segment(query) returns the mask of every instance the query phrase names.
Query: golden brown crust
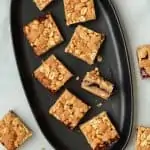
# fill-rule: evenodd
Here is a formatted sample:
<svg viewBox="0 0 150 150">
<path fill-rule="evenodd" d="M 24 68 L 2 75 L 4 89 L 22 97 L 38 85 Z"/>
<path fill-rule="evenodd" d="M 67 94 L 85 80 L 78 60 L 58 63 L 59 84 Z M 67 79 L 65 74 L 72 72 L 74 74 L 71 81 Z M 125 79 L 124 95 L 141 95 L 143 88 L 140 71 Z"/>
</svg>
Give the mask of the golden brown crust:
<svg viewBox="0 0 150 150">
<path fill-rule="evenodd" d="M 44 62 L 43 63 L 41 66 L 34 71 L 34 75 L 44 87 L 48 89 L 53 93 L 57 92 L 73 75 L 72 74 L 57 58 L 53 55 L 51 56 Z"/>
<path fill-rule="evenodd" d="M 137 139 L 136 146 L 136 150 L 150 150 L 150 128 L 141 126 L 140 125 L 137 129 Z"/>
<path fill-rule="evenodd" d="M 63 38 L 52 17 L 51 14 L 48 14 L 38 19 L 33 20 L 33 21 L 24 27 L 24 32 L 28 40 L 34 51 L 38 56 L 41 55 L 62 42 L 63 42 Z"/>
<path fill-rule="evenodd" d="M 139 47 L 138 48 L 137 52 L 139 65 L 142 77 L 150 77 L 150 45 L 143 45 Z"/>
<path fill-rule="evenodd" d="M 92 64 L 93 64 L 99 50 L 105 38 L 104 35 L 93 31 L 87 28 L 80 25 L 78 25 L 72 37 L 70 42 L 67 47 L 66 46 L 65 52 L 69 53 L 78 58 L 82 60 L 91 65 Z"/>
<path fill-rule="evenodd" d="M 82 82 L 81 87 L 91 93 L 100 97 L 104 99 L 108 99 L 111 95 L 113 91 L 114 86 L 113 85 L 111 82 L 104 80 L 102 76 L 100 76 L 100 74 L 97 67 L 96 69 L 95 67 L 95 69 L 89 72 L 88 71 Z"/>
<path fill-rule="evenodd" d="M 32 132 L 27 127 L 14 112 L 10 111 L 9 113 L 4 116 L 3 120 L 0 121 L 0 143 L 6 147 L 7 149 L 8 150 L 15 150 L 21 145 L 30 137 L 32 136 Z"/>
<path fill-rule="evenodd" d="M 33 0 L 33 1 L 39 9 L 40 10 L 42 11 L 47 5 L 48 7 L 48 3 L 49 4 L 54 0 Z"/>
<path fill-rule="evenodd" d="M 81 22 L 85 22 L 87 21 L 96 19 L 95 9 L 94 4 L 94 0 L 64 0 L 64 5 L 66 20 L 66 24 L 69 25 Z"/>
<path fill-rule="evenodd" d="M 117 142 L 120 137 L 114 126 L 111 122 L 106 112 L 103 112 L 101 113 L 92 119 L 85 123 L 80 126 L 80 129 L 82 133 L 83 133 L 87 140 L 93 150 L 103 150 L 107 149 L 108 146 L 115 142 Z"/>
<path fill-rule="evenodd" d="M 87 104 L 84 103 L 78 98 L 70 92 L 67 90 L 65 90 L 63 94 L 62 94 L 54 105 L 50 108 L 49 113 L 66 125 L 68 127 L 72 129 L 76 127 L 79 122 L 84 116 L 90 108 Z"/>
</svg>

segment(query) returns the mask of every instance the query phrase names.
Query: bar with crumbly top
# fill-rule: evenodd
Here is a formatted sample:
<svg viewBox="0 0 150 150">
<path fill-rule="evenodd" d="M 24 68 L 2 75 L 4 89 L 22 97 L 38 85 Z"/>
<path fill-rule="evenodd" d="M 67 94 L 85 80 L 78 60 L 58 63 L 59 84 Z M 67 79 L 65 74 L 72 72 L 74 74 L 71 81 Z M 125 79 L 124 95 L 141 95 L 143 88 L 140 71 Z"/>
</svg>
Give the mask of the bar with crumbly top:
<svg viewBox="0 0 150 150">
<path fill-rule="evenodd" d="M 78 25 L 72 37 L 70 42 L 66 48 L 65 51 L 67 53 L 69 53 L 78 58 L 82 60 L 91 65 L 92 64 L 93 64 L 95 59 L 102 44 L 105 38 L 104 34 L 98 33 L 80 25 Z"/>
<path fill-rule="evenodd" d="M 94 0 L 64 0 L 64 7 L 66 19 L 66 24 L 69 25 L 81 22 L 85 22 L 87 21 L 96 19 L 96 16 L 94 4 Z"/>
<path fill-rule="evenodd" d="M 143 45 L 139 47 L 138 48 L 137 52 L 138 58 L 139 66 L 141 74 L 142 77 L 145 78 L 150 78 L 150 45 Z"/>
<path fill-rule="evenodd" d="M 34 71 L 34 75 L 36 79 L 38 79 L 41 84 L 46 88 L 48 89 L 53 93 L 57 92 L 73 75 L 72 74 L 57 58 L 53 55 L 51 55 L 47 60 L 43 62 L 41 66 Z"/>
<path fill-rule="evenodd" d="M 55 104 L 50 108 L 49 113 L 66 125 L 67 127 L 72 129 L 76 127 L 79 122 L 85 115 L 90 108 L 90 106 L 89 106 L 83 102 L 78 98 L 70 92 L 67 90 L 65 90 L 63 94 L 59 97 Z"/>
<path fill-rule="evenodd" d="M 114 143 L 117 142 L 120 137 L 114 126 L 111 122 L 106 112 L 103 112 L 101 113 L 92 119 L 85 123 L 80 126 L 80 129 L 82 133 L 83 133 L 86 138 L 92 149 L 93 150 L 107 149 L 108 147 L 109 146 Z"/>
<path fill-rule="evenodd" d="M 104 79 L 101 75 L 100 77 L 100 73 L 98 69 L 99 68 L 95 68 L 95 69 L 89 72 L 87 72 L 81 84 L 81 87 L 89 92 L 102 98 L 106 100 L 110 97 L 113 91 L 114 86 L 111 82 L 104 80 Z"/>
<path fill-rule="evenodd" d="M 137 139 L 136 146 L 136 150 L 150 150 L 150 128 L 141 126 L 140 125 L 137 129 Z"/>
<path fill-rule="evenodd" d="M 53 0 L 33 0 L 33 1 L 39 9 L 41 11 L 49 5 Z"/>
<path fill-rule="evenodd" d="M 43 54 L 49 50 L 50 49 L 54 47 L 62 42 L 63 42 L 63 38 L 54 20 L 53 19 L 51 14 L 46 14 L 48 15 L 43 16 L 38 19 L 33 20 L 33 21 L 28 24 L 24 26 L 24 32 L 30 44 L 34 51 L 38 56 Z"/>
<path fill-rule="evenodd" d="M 9 111 L 11 112 L 8 112 L 0 122 L 0 143 L 8 150 L 15 150 L 19 148 L 28 138 L 32 136 L 32 133 L 30 129 L 28 129 L 28 128 L 21 120 L 13 111 Z"/>
</svg>

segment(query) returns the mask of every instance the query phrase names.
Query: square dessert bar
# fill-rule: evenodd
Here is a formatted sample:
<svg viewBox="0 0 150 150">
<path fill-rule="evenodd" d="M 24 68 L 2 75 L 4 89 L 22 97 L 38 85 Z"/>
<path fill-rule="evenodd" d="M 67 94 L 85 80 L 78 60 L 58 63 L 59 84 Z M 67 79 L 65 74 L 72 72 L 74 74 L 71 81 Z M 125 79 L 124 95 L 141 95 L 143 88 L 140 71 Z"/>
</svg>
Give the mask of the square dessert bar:
<svg viewBox="0 0 150 150">
<path fill-rule="evenodd" d="M 102 112 L 97 116 L 85 123 L 80 126 L 80 129 L 82 133 L 83 133 L 86 138 L 92 149 L 93 150 L 104 150 L 108 148 L 108 146 L 109 146 L 115 142 L 117 142 L 120 137 L 114 126 L 111 122 L 106 112 Z"/>
<path fill-rule="evenodd" d="M 53 93 L 57 92 L 73 75 L 72 74 L 57 58 L 53 55 L 51 56 L 47 59 L 47 60 L 43 62 L 41 66 L 34 71 L 34 75 L 36 79 L 38 79 L 41 84 L 46 88 L 48 89 Z"/>
<path fill-rule="evenodd" d="M 30 44 L 37 56 L 41 55 L 62 42 L 63 42 L 63 38 L 52 17 L 51 14 L 46 14 L 48 15 L 43 16 L 38 19 L 36 19 L 34 20 L 24 27 L 24 32 Z"/>
<path fill-rule="evenodd" d="M 144 46 L 140 46 L 137 51 L 138 58 L 139 66 L 141 72 L 141 76 L 144 78 L 149 78 L 150 76 L 150 45 L 142 45 Z"/>
<path fill-rule="evenodd" d="M 70 92 L 67 90 L 65 90 L 63 94 L 59 97 L 55 104 L 50 108 L 49 113 L 66 125 L 67 127 L 72 129 L 76 127 L 79 122 L 85 115 L 90 108 L 91 107 L 84 103 L 78 98 Z"/>
<path fill-rule="evenodd" d="M 66 24 L 69 25 L 81 22 L 85 22 L 87 21 L 96 19 L 95 9 L 94 4 L 94 0 L 64 0 L 64 5 L 66 20 Z"/>
<path fill-rule="evenodd" d="M 95 68 L 95 69 L 89 72 L 87 72 L 81 84 L 81 87 L 89 92 L 102 98 L 106 100 L 107 99 L 110 97 L 113 91 L 114 86 L 111 82 L 104 80 L 102 76 L 101 77 L 98 69 L 99 68 Z"/>
<path fill-rule="evenodd" d="M 150 150 L 150 128 L 139 126 L 141 127 L 138 127 L 137 131 L 138 129 L 137 135 L 136 150 Z"/>
<path fill-rule="evenodd" d="M 65 51 L 67 53 L 69 53 L 73 55 L 91 65 L 92 64 L 93 64 L 99 50 L 105 38 L 104 34 L 98 33 L 80 25 L 78 25 L 72 37 L 70 42 L 66 48 Z"/>
<path fill-rule="evenodd" d="M 47 5 L 48 7 L 48 3 L 49 4 L 54 0 L 33 0 L 36 5 L 39 9 L 39 10 L 43 10 Z"/>
<path fill-rule="evenodd" d="M 32 136 L 32 132 L 28 128 L 20 119 L 14 112 L 10 111 L 10 112 L 6 114 L 2 120 L 0 122 L 0 143 L 8 150 L 15 150 L 19 148 L 17 147 L 20 147 L 28 138 Z"/>
</svg>

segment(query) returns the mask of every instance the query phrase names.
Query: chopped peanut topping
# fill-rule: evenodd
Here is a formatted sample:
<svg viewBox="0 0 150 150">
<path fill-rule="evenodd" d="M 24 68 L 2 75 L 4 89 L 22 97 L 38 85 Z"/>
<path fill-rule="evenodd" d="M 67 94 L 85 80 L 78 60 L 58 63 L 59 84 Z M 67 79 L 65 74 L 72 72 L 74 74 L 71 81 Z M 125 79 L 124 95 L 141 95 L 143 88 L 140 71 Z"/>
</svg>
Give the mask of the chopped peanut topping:
<svg viewBox="0 0 150 150">
<path fill-rule="evenodd" d="M 6 147 L 7 149 L 8 150 L 15 150 L 21 145 L 30 137 L 32 136 L 32 133 L 18 117 L 11 111 L 9 113 L 4 116 L 3 120 L 0 121 L 0 143 Z"/>
<path fill-rule="evenodd" d="M 37 79 L 44 85 L 44 87 L 48 88 L 51 92 L 55 92 L 59 90 L 72 76 L 71 72 L 69 72 L 69 71 L 57 58 L 53 55 L 51 56 L 44 62 L 43 63 L 40 67 L 35 70 L 34 74 Z"/>
<path fill-rule="evenodd" d="M 102 44 L 104 40 L 104 35 L 93 31 L 87 28 L 80 25 L 75 29 L 75 31 L 71 40 L 68 46 L 66 47 L 65 52 L 69 53 L 86 62 L 91 65 L 92 64 L 93 64 L 98 52 L 100 47 Z"/>
<path fill-rule="evenodd" d="M 51 14 L 47 14 L 47 15 L 42 17 L 37 20 L 35 20 L 30 23 L 24 27 L 24 32 L 30 44 L 33 48 L 34 51 L 38 56 L 43 54 L 49 50 L 50 49 L 61 43 L 63 40 L 63 38 L 52 17 Z"/>
<path fill-rule="evenodd" d="M 150 148 L 150 128 L 148 128 L 140 126 L 139 128 L 138 126 L 137 140 L 136 146 L 136 150 L 149 150 Z"/>
<path fill-rule="evenodd" d="M 81 132 L 83 133 L 87 140 L 93 150 L 104 149 L 108 148 L 106 147 L 108 146 L 114 142 L 115 142 L 119 139 L 119 135 L 115 128 L 109 119 L 106 112 L 102 112 L 97 116 L 85 123 L 80 126 Z"/>
<path fill-rule="evenodd" d="M 48 7 L 48 3 L 49 4 L 54 0 L 33 0 L 38 8 L 40 9 L 38 10 L 43 10 L 47 5 Z"/>
<path fill-rule="evenodd" d="M 90 108 L 87 104 L 84 103 L 74 95 L 67 90 L 65 90 L 65 91 L 60 97 L 54 105 L 50 108 L 49 113 L 53 115 L 56 118 L 66 125 L 68 127 L 72 129 L 72 128 L 76 127 L 79 122 L 84 116 Z"/>
<path fill-rule="evenodd" d="M 94 5 L 94 0 L 64 0 L 64 4 L 66 19 L 66 24 L 69 25 L 81 22 L 85 22 L 87 21 L 96 19 L 96 17 Z"/>
</svg>

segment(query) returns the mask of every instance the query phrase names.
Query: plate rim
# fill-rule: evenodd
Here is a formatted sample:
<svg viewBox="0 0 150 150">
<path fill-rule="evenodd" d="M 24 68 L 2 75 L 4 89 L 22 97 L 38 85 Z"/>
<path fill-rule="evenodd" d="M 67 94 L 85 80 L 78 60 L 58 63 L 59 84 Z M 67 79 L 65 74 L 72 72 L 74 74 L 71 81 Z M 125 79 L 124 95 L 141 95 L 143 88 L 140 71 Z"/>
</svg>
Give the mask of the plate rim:
<svg viewBox="0 0 150 150">
<path fill-rule="evenodd" d="M 133 90 L 134 92 L 133 85 L 133 77 L 131 69 L 131 61 L 129 55 L 129 45 L 128 47 L 127 42 L 124 32 L 125 32 L 122 23 L 121 25 L 121 20 L 118 14 L 119 14 L 119 13 L 115 6 L 111 0 L 108 0 L 109 3 L 113 11 L 118 25 L 120 32 L 123 42 L 125 50 L 126 57 L 128 68 L 129 73 L 129 77 L 130 81 L 129 80 L 131 91 L 131 114 L 130 127 L 128 136 L 124 145 L 122 149 L 122 150 L 126 150 L 125 149 L 127 146 L 130 140 L 132 133 L 133 129 L 134 115 L 134 94 Z"/>
</svg>

